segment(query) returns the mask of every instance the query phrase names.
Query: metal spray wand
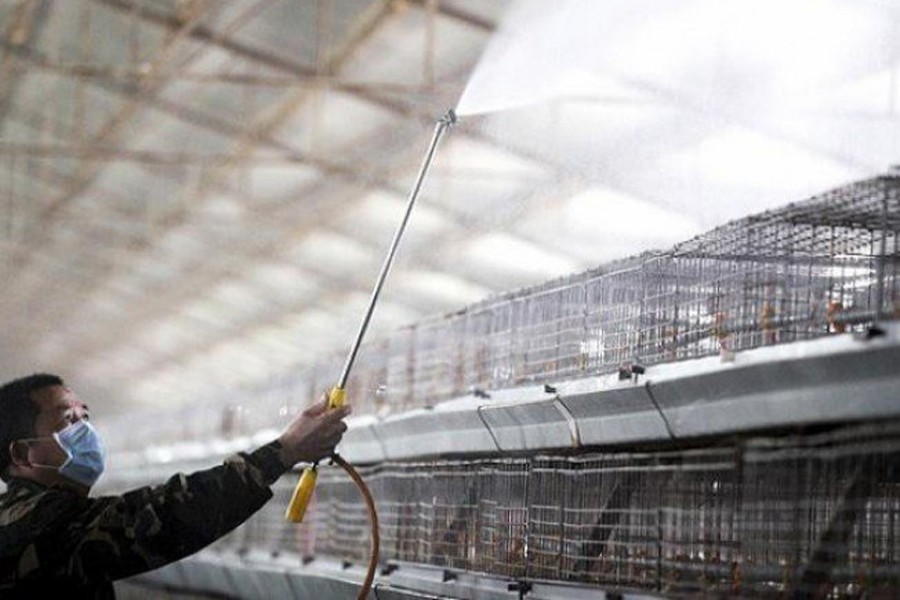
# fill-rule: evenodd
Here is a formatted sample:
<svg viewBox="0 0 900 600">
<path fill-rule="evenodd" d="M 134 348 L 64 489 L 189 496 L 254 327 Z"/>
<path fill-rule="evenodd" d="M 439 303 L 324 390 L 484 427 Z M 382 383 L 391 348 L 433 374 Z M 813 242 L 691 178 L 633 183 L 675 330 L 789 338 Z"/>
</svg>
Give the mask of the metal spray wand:
<svg viewBox="0 0 900 600">
<path fill-rule="evenodd" d="M 406 210 L 400 225 L 396 231 L 372 293 L 367 309 L 361 323 L 354 342 L 346 359 L 338 382 L 328 394 L 328 408 L 332 409 L 345 405 L 345 388 L 352 368 L 371 319 L 383 286 L 392 265 L 394 258 L 427 173 L 433 161 L 437 147 L 444 134 L 457 120 L 454 112 L 451 108 L 436 124 L 432 139 L 419 170 L 416 180 L 409 194 Z M 299 480 L 285 514 L 286 519 L 293 522 L 302 522 L 316 484 L 317 469 L 315 465 L 305 469 Z"/>
</svg>

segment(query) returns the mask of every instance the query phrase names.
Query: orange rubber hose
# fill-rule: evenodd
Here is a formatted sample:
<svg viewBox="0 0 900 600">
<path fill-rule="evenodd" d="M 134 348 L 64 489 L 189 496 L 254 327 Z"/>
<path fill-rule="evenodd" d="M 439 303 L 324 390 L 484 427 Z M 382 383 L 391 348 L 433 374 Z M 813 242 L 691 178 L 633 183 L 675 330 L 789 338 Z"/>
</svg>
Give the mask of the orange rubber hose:
<svg viewBox="0 0 900 600">
<path fill-rule="evenodd" d="M 368 565 L 368 571 L 359 592 L 358 600 L 365 600 L 371 589 L 378 563 L 380 548 L 380 533 L 377 512 L 374 499 L 368 487 L 355 468 L 336 453 L 331 459 L 337 464 L 342 467 L 354 483 L 362 495 L 366 505 L 371 527 L 371 553 Z"/>
</svg>

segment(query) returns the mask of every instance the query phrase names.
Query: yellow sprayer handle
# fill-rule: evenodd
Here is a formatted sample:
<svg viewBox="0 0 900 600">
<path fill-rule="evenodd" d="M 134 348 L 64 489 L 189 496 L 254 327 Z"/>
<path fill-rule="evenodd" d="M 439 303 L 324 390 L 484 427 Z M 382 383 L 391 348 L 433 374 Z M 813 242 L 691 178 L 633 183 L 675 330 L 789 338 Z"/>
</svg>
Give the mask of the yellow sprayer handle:
<svg viewBox="0 0 900 600">
<path fill-rule="evenodd" d="M 300 478 L 285 513 L 285 519 L 291 522 L 298 523 L 302 522 L 312 497 L 317 480 L 317 470 L 315 466 L 304 469 Z M 328 396 L 327 408 L 331 410 L 343 406 L 346 402 L 346 396 L 345 389 L 334 386 Z"/>
<path fill-rule="evenodd" d="M 302 522 L 313 494 L 317 479 L 317 467 L 309 467 L 304 470 L 295 489 L 285 514 L 285 519 L 291 522 L 298 523 Z"/>
<path fill-rule="evenodd" d="M 328 396 L 328 409 L 335 409 L 344 406 L 346 402 L 346 389 L 335 386 L 331 390 Z"/>
</svg>

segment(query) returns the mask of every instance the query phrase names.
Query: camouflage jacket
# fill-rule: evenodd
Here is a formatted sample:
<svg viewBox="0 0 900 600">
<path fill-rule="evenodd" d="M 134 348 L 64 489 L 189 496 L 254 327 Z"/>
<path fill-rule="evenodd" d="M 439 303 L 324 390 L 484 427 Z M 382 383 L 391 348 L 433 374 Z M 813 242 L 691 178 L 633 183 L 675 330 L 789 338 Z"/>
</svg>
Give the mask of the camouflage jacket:
<svg viewBox="0 0 900 600">
<path fill-rule="evenodd" d="M 70 600 L 85 598 L 115 598 L 112 581 L 153 569 L 196 552 L 235 528 L 271 499 L 270 485 L 286 470 L 278 458 L 279 443 L 275 441 L 248 454 L 237 454 L 216 467 L 188 475 L 177 474 L 160 486 L 139 488 L 121 495 L 89 498 L 21 479 L 10 479 L 7 493 L 0 495 L 0 598 L 63 598 Z"/>
</svg>

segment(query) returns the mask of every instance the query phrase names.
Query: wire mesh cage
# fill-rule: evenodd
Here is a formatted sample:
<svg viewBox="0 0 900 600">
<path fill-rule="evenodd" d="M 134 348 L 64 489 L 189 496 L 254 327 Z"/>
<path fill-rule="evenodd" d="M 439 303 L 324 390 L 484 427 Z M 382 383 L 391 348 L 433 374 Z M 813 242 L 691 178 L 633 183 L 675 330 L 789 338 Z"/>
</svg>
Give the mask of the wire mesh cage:
<svg viewBox="0 0 900 600">
<path fill-rule="evenodd" d="M 347 395 L 347 403 L 353 406 L 356 411 L 361 414 L 376 414 L 382 411 L 388 400 L 387 388 L 388 376 L 388 340 L 380 339 L 365 344 L 361 347 L 356 360 L 357 368 L 350 373 L 346 387 Z"/>
<path fill-rule="evenodd" d="M 478 513 L 478 542 L 476 548 L 476 560 L 477 570 L 515 578 L 523 577 L 526 572 L 526 547 L 528 464 L 524 459 L 499 459 L 482 465 L 479 478 L 480 482 Z"/>
<path fill-rule="evenodd" d="M 373 491 L 378 499 L 378 511 L 381 529 L 382 551 L 384 555 L 393 557 L 397 560 L 413 562 L 421 562 L 427 551 L 427 533 L 433 520 L 432 504 L 428 491 L 431 485 L 431 471 L 417 464 L 391 465 L 380 471 L 375 482 L 377 491 Z"/>
<path fill-rule="evenodd" d="M 387 357 L 387 374 L 386 395 L 391 407 L 395 410 L 401 410 L 415 405 L 413 391 L 415 360 L 414 348 L 416 331 L 413 326 L 396 331 L 388 340 Z"/>
<path fill-rule="evenodd" d="M 521 367 L 520 381 L 534 382 L 542 381 L 548 377 L 569 377 L 581 374 L 586 366 L 583 356 L 583 340 L 585 336 L 585 319 L 587 306 L 586 289 L 583 275 L 576 275 L 547 290 L 530 295 L 523 300 L 522 321 L 518 335 L 521 341 L 519 351 Z"/>
<path fill-rule="evenodd" d="M 476 570 L 478 552 L 478 514 L 480 493 L 481 465 L 476 462 L 449 462 L 430 465 L 431 472 L 430 499 L 430 518 L 424 536 L 427 543 L 422 561 L 434 565 Z"/>
<path fill-rule="evenodd" d="M 586 585 L 654 590 L 669 594 L 708 594 L 754 597 L 804 593 L 818 597 L 889 596 L 900 584 L 900 421 L 838 428 L 823 434 L 747 439 L 713 448 L 593 454 L 385 464 L 365 472 L 377 500 L 382 521 L 382 561 L 415 562 L 521 580 L 577 582 Z M 284 550 L 290 547 L 351 562 L 364 562 L 368 532 L 362 504 L 346 478 L 325 469 L 307 525 L 299 531 L 267 509 L 220 544 L 233 548 L 247 545 Z M 279 484 L 279 495 L 288 493 L 293 482 Z"/>
<path fill-rule="evenodd" d="M 726 594 L 736 591 L 734 552 L 738 541 L 735 536 L 736 504 L 740 483 L 737 479 L 740 468 L 740 458 L 731 450 L 694 451 L 660 457 L 658 464 L 660 480 L 656 486 L 659 497 L 651 499 L 651 504 L 658 508 L 660 556 L 658 575 L 660 588 L 666 590 L 716 592 Z"/>
<path fill-rule="evenodd" d="M 465 336 L 463 340 L 463 352 L 458 370 L 462 373 L 458 378 L 464 383 L 458 390 L 463 390 L 467 393 L 473 390 L 484 390 L 492 388 L 493 374 L 490 368 L 490 341 L 489 334 L 491 330 L 492 314 L 490 309 L 480 306 L 469 308 L 460 319 L 465 323 Z"/>
<path fill-rule="evenodd" d="M 452 396 L 455 381 L 454 372 L 454 365 L 460 362 L 459 353 L 461 349 L 457 336 L 459 332 L 453 325 L 452 319 L 436 319 L 417 325 L 413 348 L 414 364 L 413 397 L 418 404 L 429 405 Z"/>
<path fill-rule="evenodd" d="M 741 589 L 749 593 L 791 590 L 817 596 L 851 596 L 866 593 L 888 597 L 900 588 L 900 565 L 896 559 L 900 541 L 900 495 L 900 458 L 896 425 L 889 427 L 870 427 L 863 430 L 867 435 L 838 436 L 824 435 L 802 440 L 798 443 L 761 443 L 746 452 L 741 518 L 739 522 Z"/>
<path fill-rule="evenodd" d="M 654 587 L 650 583 L 658 567 L 659 545 L 657 538 L 659 522 L 656 498 L 658 488 L 651 479 L 658 474 L 653 457 L 642 455 L 628 456 L 603 455 L 594 457 L 583 457 L 569 460 L 568 494 L 562 498 L 561 525 L 564 534 L 559 572 L 563 579 L 586 582 L 638 587 Z"/>
<path fill-rule="evenodd" d="M 308 510 L 321 513 L 321 533 L 316 542 L 315 552 L 336 556 L 348 561 L 364 563 L 368 557 L 369 541 L 371 533 L 365 505 L 354 483 L 338 469 L 323 469 L 316 490 L 316 501 Z M 371 473 L 361 470 L 360 476 L 368 477 Z"/>
</svg>

